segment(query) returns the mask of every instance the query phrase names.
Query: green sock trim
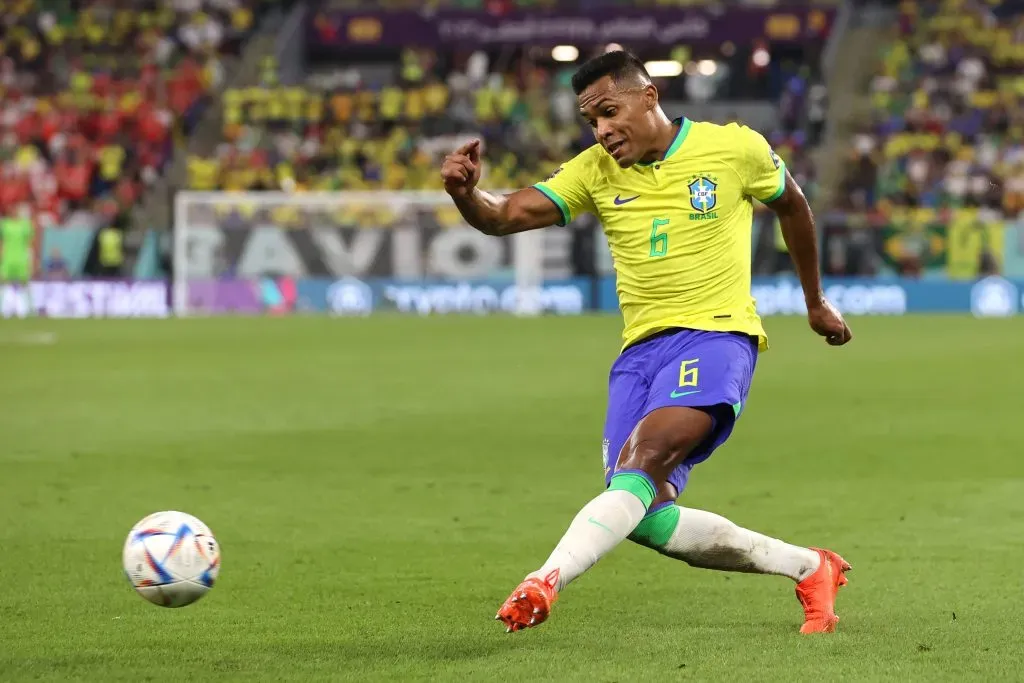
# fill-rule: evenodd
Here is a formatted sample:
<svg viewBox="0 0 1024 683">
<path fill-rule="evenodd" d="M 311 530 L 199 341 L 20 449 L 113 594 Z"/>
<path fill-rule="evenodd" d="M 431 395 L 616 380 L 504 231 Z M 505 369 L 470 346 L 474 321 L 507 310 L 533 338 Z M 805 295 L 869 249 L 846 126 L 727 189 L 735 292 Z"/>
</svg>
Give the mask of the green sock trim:
<svg viewBox="0 0 1024 683">
<path fill-rule="evenodd" d="M 645 517 L 628 537 L 632 541 L 651 548 L 661 548 L 668 542 L 677 527 L 680 515 L 679 506 L 674 505 L 668 505 Z"/>
<path fill-rule="evenodd" d="M 656 496 L 656 491 L 654 485 L 647 476 L 632 472 L 618 472 L 612 476 L 608 490 L 622 490 L 630 492 L 640 499 L 644 504 L 645 508 L 649 508 L 653 502 Z"/>
</svg>

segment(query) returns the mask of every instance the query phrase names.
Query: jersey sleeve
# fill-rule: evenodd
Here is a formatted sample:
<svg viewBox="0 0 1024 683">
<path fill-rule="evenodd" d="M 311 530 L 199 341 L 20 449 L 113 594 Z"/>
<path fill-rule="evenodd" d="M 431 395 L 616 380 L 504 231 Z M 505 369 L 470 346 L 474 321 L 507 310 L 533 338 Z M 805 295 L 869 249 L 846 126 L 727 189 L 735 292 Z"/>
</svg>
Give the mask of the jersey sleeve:
<svg viewBox="0 0 1024 683">
<path fill-rule="evenodd" d="M 532 185 L 560 208 L 562 218 L 558 225 L 565 225 L 583 213 L 596 213 L 589 190 L 592 185 L 590 181 L 591 167 L 590 156 L 587 152 L 583 152 L 560 166 L 544 181 Z"/>
<path fill-rule="evenodd" d="M 744 126 L 741 130 L 741 166 L 745 193 L 764 203 L 776 200 L 783 194 L 785 187 L 786 167 L 784 161 L 777 155 L 764 137 L 756 131 Z"/>
</svg>

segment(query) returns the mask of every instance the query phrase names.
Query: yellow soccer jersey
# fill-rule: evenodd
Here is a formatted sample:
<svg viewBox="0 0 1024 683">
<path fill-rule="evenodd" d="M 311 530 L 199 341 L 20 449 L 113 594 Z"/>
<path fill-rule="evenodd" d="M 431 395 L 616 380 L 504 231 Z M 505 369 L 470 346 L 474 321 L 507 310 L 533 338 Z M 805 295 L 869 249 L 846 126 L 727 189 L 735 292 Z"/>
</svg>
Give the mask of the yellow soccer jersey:
<svg viewBox="0 0 1024 683">
<path fill-rule="evenodd" d="M 623 348 L 657 332 L 676 327 L 715 331 L 736 331 L 758 337 L 760 350 L 767 350 L 767 339 L 751 294 L 751 236 L 754 198 L 767 203 L 782 195 L 785 184 L 785 165 L 761 134 L 745 126 L 694 122 L 683 118 L 678 133 L 663 160 L 622 169 L 600 145 L 594 145 L 560 167 L 545 181 L 534 185 L 561 209 L 563 225 L 585 211 L 598 215 L 607 237 L 617 275 L 617 293 L 624 320 Z"/>
</svg>

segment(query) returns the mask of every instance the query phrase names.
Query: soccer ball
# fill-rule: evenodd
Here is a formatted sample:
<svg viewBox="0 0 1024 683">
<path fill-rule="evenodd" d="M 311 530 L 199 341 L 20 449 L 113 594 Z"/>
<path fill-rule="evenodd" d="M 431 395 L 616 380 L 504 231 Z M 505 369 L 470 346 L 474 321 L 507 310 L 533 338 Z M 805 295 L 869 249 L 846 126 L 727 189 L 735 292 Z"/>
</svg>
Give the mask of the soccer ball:
<svg viewBox="0 0 1024 683">
<path fill-rule="evenodd" d="M 123 550 L 123 569 L 130 583 L 143 598 L 161 607 L 182 607 L 197 601 L 213 586 L 220 570 L 220 548 L 210 529 L 196 517 L 178 511 L 165 511 L 152 514 L 139 521 L 128 534 Z"/>
</svg>

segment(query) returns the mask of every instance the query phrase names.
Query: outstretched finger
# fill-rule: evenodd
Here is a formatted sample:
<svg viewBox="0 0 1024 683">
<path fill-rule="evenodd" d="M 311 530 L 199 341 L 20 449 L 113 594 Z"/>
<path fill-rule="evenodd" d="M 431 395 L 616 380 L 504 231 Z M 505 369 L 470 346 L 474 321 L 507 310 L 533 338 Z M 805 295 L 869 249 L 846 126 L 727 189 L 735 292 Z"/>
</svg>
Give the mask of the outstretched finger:
<svg viewBox="0 0 1024 683">
<path fill-rule="evenodd" d="M 467 153 L 470 160 L 473 164 L 479 163 L 480 157 L 481 144 L 478 139 L 470 148 Z"/>
</svg>

